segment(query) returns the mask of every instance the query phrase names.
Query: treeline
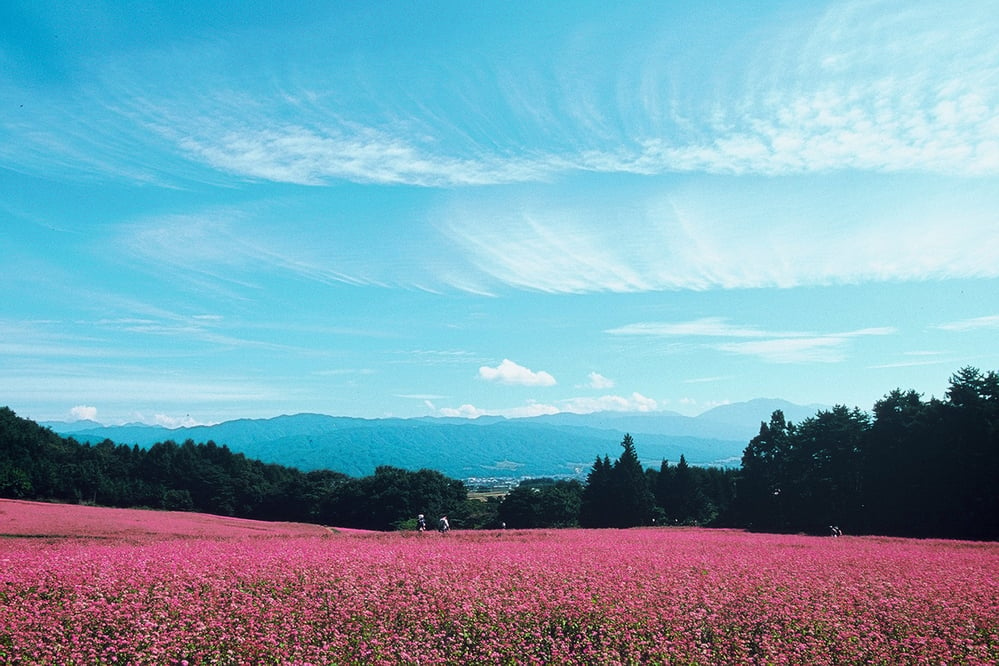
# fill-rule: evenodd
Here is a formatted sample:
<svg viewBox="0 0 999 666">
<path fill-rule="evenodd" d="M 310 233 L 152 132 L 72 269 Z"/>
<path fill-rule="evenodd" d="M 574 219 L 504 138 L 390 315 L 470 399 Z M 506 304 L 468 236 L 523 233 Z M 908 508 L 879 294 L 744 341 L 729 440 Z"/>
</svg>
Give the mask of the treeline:
<svg viewBox="0 0 999 666">
<path fill-rule="evenodd" d="M 853 533 L 994 540 L 999 538 L 999 374 L 967 367 L 952 375 L 945 399 L 924 400 L 916 391 L 894 390 L 874 405 L 872 414 L 839 406 L 796 424 L 787 422 L 778 410 L 745 449 L 737 486 L 736 523 L 760 530 L 822 532 L 834 525 Z"/>
<path fill-rule="evenodd" d="M 606 455 L 597 458 L 584 484 L 576 480 L 537 479 L 523 482 L 507 494 L 498 508 L 501 523 L 516 528 L 569 527 L 577 526 L 597 528 L 604 527 L 622 528 L 647 525 L 733 526 L 737 470 L 688 466 L 683 455 L 674 467 L 663 461 L 658 469 L 642 469 L 632 436 L 626 435 L 621 444 L 623 451 L 614 462 Z"/>
<path fill-rule="evenodd" d="M 431 470 L 410 471 L 380 466 L 372 477 L 355 478 L 329 470 L 307 472 L 251 459 L 213 442 L 202 443 L 165 441 L 145 449 L 113 443 L 109 440 L 93 445 L 61 437 L 4 407 L 0 409 L 0 497 L 94 504 L 115 507 L 142 507 L 167 510 L 192 511 L 254 519 L 307 522 L 381 530 L 403 527 L 416 510 L 432 515 L 451 513 L 461 527 L 482 527 L 481 502 L 469 502 L 464 484 Z"/>
<path fill-rule="evenodd" d="M 308 522 L 376 530 L 416 529 L 416 515 L 423 512 L 432 528 L 440 516 L 448 515 L 452 527 L 465 529 L 559 527 L 622 527 L 651 524 L 719 525 L 730 512 L 736 472 L 689 467 L 683 458 L 672 468 L 664 461 L 659 470 L 642 470 L 629 435 L 621 459 L 612 464 L 607 457 L 599 458 L 587 484 L 574 480 L 537 479 L 524 482 L 501 499 L 494 496 L 484 501 L 470 499 L 465 484 L 430 469 L 415 471 L 380 465 L 371 476 L 355 478 L 329 470 L 307 472 L 251 459 L 214 442 L 159 442 L 147 449 L 105 441 L 92 445 L 61 436 L 0 407 L 0 497 L 200 512 L 254 519 Z"/>
<path fill-rule="evenodd" d="M 642 469 L 631 436 L 624 437 L 620 458 L 597 457 L 585 483 L 567 482 L 514 489 L 500 507 L 501 516 L 511 525 L 531 527 L 574 525 L 586 527 L 626 527 L 649 524 L 727 526 L 767 531 L 831 534 L 837 529 L 846 533 L 999 540 L 999 374 L 967 367 L 951 376 L 945 399 L 924 400 L 916 391 L 895 389 L 876 403 L 871 414 L 840 405 L 795 424 L 786 421 L 782 412 L 776 410 L 745 449 L 739 470 L 690 468 L 683 458 L 672 468 L 664 460 L 659 470 Z"/>
<path fill-rule="evenodd" d="M 741 527 L 765 531 L 828 533 L 833 525 L 851 533 L 999 540 L 999 375 L 968 367 L 952 375 L 945 399 L 924 400 L 914 391 L 894 390 L 875 404 L 872 414 L 840 405 L 793 425 L 777 410 L 746 447 L 739 470 L 690 467 L 682 456 L 675 466 L 663 461 L 658 469 L 642 469 L 631 435 L 625 436 L 618 459 L 598 455 L 585 481 L 544 479 L 523 482 L 501 499 L 472 500 L 464 484 L 432 470 L 411 471 L 385 466 L 360 479 L 327 470 L 308 472 L 250 459 L 215 443 L 163 442 L 146 449 L 105 441 L 92 446 L 63 438 L 0 407 L 0 497 L 94 503 L 109 506 L 186 510 L 257 519 L 300 521 L 379 530 L 416 528 L 416 514 L 425 513 L 431 526 L 445 513 L 455 528 L 624 527 L 643 525 L 691 525 Z"/>
</svg>

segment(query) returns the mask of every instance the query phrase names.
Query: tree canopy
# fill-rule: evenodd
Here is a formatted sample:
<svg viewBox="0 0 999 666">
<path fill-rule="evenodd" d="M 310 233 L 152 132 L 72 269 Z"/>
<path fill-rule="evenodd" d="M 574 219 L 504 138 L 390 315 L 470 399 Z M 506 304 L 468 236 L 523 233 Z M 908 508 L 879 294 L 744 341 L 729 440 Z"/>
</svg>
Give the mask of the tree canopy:
<svg viewBox="0 0 999 666">
<path fill-rule="evenodd" d="M 924 400 L 916 391 L 893 390 L 876 403 L 871 414 L 839 405 L 796 424 L 786 423 L 781 412 L 775 412 L 744 451 L 738 484 L 737 509 L 741 524 L 763 530 L 822 532 L 835 525 L 860 533 L 988 539 L 999 539 L 999 375 L 967 366 L 951 376 L 945 400 Z"/>
</svg>

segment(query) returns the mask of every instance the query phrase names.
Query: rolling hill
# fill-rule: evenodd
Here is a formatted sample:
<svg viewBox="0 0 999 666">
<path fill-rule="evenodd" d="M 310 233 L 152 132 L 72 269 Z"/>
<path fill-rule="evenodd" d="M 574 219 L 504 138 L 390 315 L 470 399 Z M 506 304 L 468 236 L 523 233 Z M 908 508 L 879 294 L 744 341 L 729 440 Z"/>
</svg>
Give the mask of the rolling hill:
<svg viewBox="0 0 999 666">
<path fill-rule="evenodd" d="M 795 421 L 814 415 L 818 407 L 804 407 L 777 400 L 757 400 L 715 408 L 695 418 L 669 412 L 564 414 L 518 419 L 490 417 L 475 420 L 434 418 L 392 419 L 366 419 L 307 414 L 230 421 L 214 425 L 172 429 L 145 425 L 101 426 L 97 424 L 42 423 L 58 433 L 85 442 L 111 441 L 145 447 L 165 440 L 205 442 L 212 441 L 253 458 L 307 470 L 327 468 L 357 476 L 371 475 L 377 465 L 391 465 L 408 469 L 432 468 L 454 478 L 516 478 L 530 476 L 586 475 L 596 456 L 616 457 L 623 434 L 631 432 L 644 465 L 657 467 L 663 459 L 676 463 L 682 453 L 690 464 L 726 466 L 737 465 L 745 446 L 775 409 L 782 409 L 789 420 Z"/>
</svg>

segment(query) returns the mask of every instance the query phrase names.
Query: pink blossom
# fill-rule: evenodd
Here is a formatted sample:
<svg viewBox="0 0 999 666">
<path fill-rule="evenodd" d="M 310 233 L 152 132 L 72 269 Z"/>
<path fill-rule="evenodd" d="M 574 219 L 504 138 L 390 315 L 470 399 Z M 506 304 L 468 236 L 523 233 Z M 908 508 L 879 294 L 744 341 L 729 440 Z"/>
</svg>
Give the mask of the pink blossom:
<svg viewBox="0 0 999 666">
<path fill-rule="evenodd" d="M 185 514 L 134 512 L 1 501 L 0 510 L 0 638 L 0 663 L 51 664 L 477 664 L 814 663 L 991 664 L 999 661 L 999 544 L 881 538 L 780 536 L 718 530 L 673 529 L 453 532 L 448 538 L 326 530 L 313 526 L 259 523 Z"/>
</svg>

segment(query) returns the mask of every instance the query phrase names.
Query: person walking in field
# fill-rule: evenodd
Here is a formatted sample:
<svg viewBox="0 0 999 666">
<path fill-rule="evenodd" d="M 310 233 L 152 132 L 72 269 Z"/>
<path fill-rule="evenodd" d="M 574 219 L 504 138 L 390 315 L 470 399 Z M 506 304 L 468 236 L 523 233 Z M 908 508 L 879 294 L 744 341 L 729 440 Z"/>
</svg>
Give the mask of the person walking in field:
<svg viewBox="0 0 999 666">
<path fill-rule="evenodd" d="M 418 514 L 417 522 L 418 524 L 418 531 L 422 533 L 426 531 L 426 522 L 424 514 Z"/>
<path fill-rule="evenodd" d="M 440 518 L 439 523 L 439 531 L 442 533 L 446 533 L 450 531 L 450 527 L 448 517 L 445 515 Z"/>
</svg>

